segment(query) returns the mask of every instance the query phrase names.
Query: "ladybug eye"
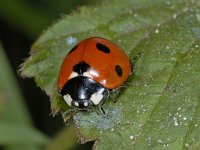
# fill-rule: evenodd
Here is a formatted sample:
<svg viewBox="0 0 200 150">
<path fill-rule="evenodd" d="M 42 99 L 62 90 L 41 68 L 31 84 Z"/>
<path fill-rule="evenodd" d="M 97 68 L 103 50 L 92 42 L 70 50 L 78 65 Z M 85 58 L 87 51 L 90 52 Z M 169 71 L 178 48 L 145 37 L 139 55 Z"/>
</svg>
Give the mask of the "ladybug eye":
<svg viewBox="0 0 200 150">
<path fill-rule="evenodd" d="M 118 65 L 116 65 L 115 68 L 115 70 L 118 76 L 121 77 L 123 73 L 122 68 Z"/>
<path fill-rule="evenodd" d="M 105 45 L 100 43 L 98 43 L 97 42 L 96 47 L 99 51 L 101 51 L 105 53 L 110 53 L 110 49 Z"/>
</svg>

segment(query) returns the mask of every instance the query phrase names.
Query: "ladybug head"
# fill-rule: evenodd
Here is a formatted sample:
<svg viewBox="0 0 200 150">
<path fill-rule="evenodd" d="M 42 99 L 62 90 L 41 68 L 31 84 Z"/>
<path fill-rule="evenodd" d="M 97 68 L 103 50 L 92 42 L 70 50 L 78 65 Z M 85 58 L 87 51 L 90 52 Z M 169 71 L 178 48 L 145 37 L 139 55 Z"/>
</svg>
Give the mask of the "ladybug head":
<svg viewBox="0 0 200 150">
<path fill-rule="evenodd" d="M 83 110 L 91 107 L 92 106 L 97 105 L 103 102 L 108 94 L 109 90 L 97 82 L 92 79 L 88 77 L 82 76 L 78 76 L 71 79 L 67 82 L 63 88 L 60 93 L 61 93 L 66 103 L 70 106 L 78 108 Z"/>
</svg>

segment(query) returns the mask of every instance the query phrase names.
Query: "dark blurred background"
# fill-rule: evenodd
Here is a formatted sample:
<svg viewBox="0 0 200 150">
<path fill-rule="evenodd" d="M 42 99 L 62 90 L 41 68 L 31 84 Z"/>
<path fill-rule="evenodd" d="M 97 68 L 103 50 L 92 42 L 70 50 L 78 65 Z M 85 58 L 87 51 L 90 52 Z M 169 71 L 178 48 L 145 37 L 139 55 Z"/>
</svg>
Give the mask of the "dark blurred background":
<svg viewBox="0 0 200 150">
<path fill-rule="evenodd" d="M 35 127 L 48 136 L 53 137 L 64 128 L 64 123 L 60 116 L 53 117 L 49 115 L 51 114 L 49 97 L 37 87 L 33 79 L 24 79 L 20 77 L 17 71 L 19 68 L 20 64 L 22 64 L 25 58 L 29 57 L 29 52 L 30 48 L 33 43 L 40 35 L 48 27 L 54 23 L 63 15 L 68 14 L 73 11 L 84 5 L 93 5 L 92 0 L 0 0 L 0 38 L 2 46 L 9 61 L 14 74 L 16 78 L 26 105 L 28 110 L 30 114 Z M 91 149 L 92 143 L 84 145 L 80 145 L 75 146 L 75 149 Z"/>
</svg>

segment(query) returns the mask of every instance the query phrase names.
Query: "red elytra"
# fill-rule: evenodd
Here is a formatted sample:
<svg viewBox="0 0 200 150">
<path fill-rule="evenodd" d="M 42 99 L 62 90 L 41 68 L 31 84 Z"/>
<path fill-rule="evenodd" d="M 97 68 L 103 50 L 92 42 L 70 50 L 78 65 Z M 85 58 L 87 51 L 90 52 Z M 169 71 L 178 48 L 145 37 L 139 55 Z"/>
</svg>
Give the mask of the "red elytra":
<svg viewBox="0 0 200 150">
<path fill-rule="evenodd" d="M 106 39 L 97 37 L 92 37 L 82 41 L 75 46 L 64 59 L 63 63 L 61 67 L 58 79 L 58 89 L 61 90 L 68 81 L 73 71 L 73 67 L 81 62 L 83 62 L 87 63 L 90 67 L 90 68 L 87 72 L 88 77 L 92 78 L 92 79 L 101 84 L 105 87 L 109 89 L 113 89 L 117 88 L 124 83 L 130 74 L 131 73 L 132 67 L 131 63 L 129 59 L 123 51 L 116 45 L 110 41 Z"/>
</svg>

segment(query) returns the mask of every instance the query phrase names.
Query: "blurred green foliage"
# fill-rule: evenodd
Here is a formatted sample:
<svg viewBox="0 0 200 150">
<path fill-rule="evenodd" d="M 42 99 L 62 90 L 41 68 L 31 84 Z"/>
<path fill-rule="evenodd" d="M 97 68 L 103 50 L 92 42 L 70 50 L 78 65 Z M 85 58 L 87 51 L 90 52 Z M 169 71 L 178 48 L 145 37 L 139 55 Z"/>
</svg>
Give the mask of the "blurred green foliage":
<svg viewBox="0 0 200 150">
<path fill-rule="evenodd" d="M 37 37 L 49 26 L 63 15 L 78 9 L 82 5 L 95 3 L 91 0 L 76 0 L 72 1 L 68 0 L 11 0 L 0 0 L 0 25 L 1 29 L 0 36 L 2 43 L 0 46 L 0 149 L 11 150 L 32 150 L 46 149 L 51 150 L 56 148 L 58 150 L 79 149 L 77 146 L 77 138 L 75 135 L 74 127 L 71 126 L 62 128 L 61 124 L 65 125 L 61 122 L 51 121 L 58 130 L 52 131 L 47 129 L 53 124 L 47 124 L 50 122 L 43 122 L 41 119 L 46 121 L 50 116 L 46 114 L 46 118 L 42 118 L 44 112 L 49 113 L 47 109 L 49 106 L 45 107 L 37 118 L 32 118 L 35 114 L 30 114 L 30 110 L 38 111 L 39 107 L 33 107 L 38 104 L 34 102 L 39 101 L 41 106 L 46 105 L 44 96 L 38 97 L 36 101 L 28 102 L 31 97 L 27 92 L 31 93 L 35 92 L 30 83 L 22 82 L 17 75 L 18 67 L 23 60 L 24 57 L 28 57 L 29 49 L 33 40 Z M 42 123 L 45 128 L 46 125 L 45 133 L 35 126 L 41 126 Z M 28 90 L 21 89 L 24 83 L 27 84 Z M 82 148 L 88 149 L 88 146 L 83 146 Z M 48 135 L 52 135 L 54 137 L 49 137 Z M 39 121 L 38 120 L 39 116 L 41 118 Z"/>
<path fill-rule="evenodd" d="M 0 112 L 0 145 L 4 145 L 7 149 L 12 150 L 16 149 L 15 145 L 16 147 L 17 145 L 19 149 L 39 149 L 39 146 L 43 145 L 43 146 L 48 142 L 48 138 L 36 129 L 33 127 L 30 115 L 25 105 L 19 88 L 16 82 L 16 80 L 9 65 L 9 63 L 5 55 L 1 45 L 0 46 L 0 69 L 1 67 L 0 76 L 0 103 L 1 107 Z"/>
<path fill-rule="evenodd" d="M 10 25 L 14 27 L 15 28 L 17 28 L 26 34 L 31 37 L 35 37 L 42 32 L 41 31 L 43 30 L 58 19 L 63 14 L 69 13 L 70 12 L 75 9 L 78 9 L 78 7 L 84 4 L 94 3 L 94 1 L 90 0 L 72 0 L 74 1 L 66 0 L 34 0 L 5 0 L 1 0 L 0 3 L 0 17 Z"/>
</svg>

